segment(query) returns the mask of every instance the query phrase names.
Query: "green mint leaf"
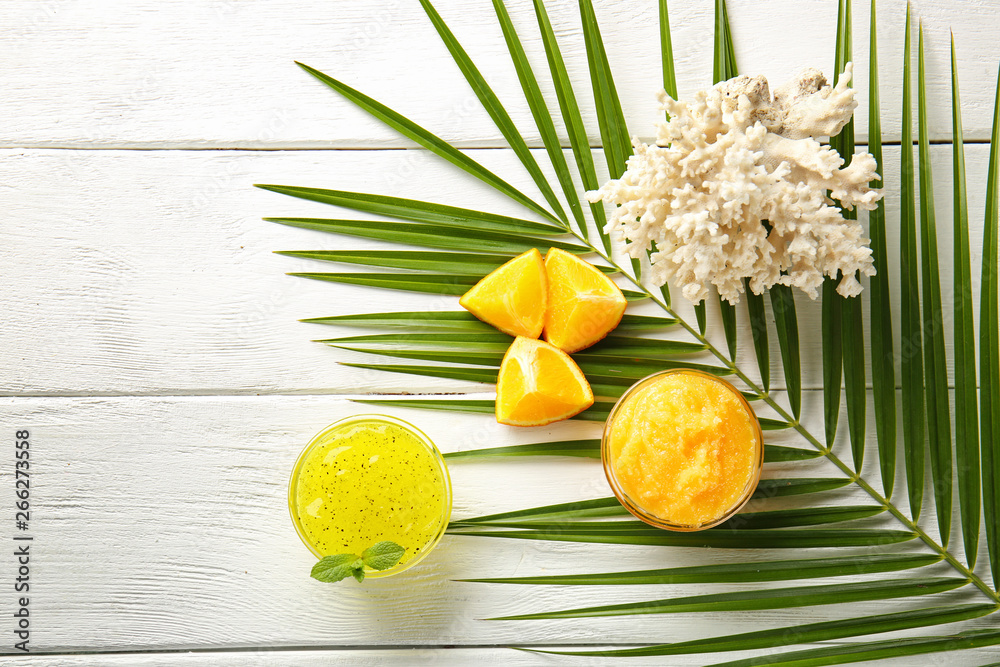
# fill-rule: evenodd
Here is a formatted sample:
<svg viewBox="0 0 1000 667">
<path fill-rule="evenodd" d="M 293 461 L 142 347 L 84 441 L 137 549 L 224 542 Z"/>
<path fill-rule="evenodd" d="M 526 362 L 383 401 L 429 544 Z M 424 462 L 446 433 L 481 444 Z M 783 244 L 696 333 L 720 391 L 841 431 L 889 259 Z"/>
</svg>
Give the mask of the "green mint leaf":
<svg viewBox="0 0 1000 667">
<path fill-rule="evenodd" d="M 370 547 L 363 552 L 362 557 L 364 564 L 376 570 L 386 570 L 396 565 L 405 553 L 405 549 L 401 546 L 391 541 L 382 541 Z"/>
<path fill-rule="evenodd" d="M 351 573 L 354 577 L 359 583 L 364 581 L 365 577 L 363 566 L 360 566 L 353 569 Z"/>
<path fill-rule="evenodd" d="M 323 558 L 314 565 L 311 572 L 311 576 L 316 579 L 323 582 L 337 582 L 349 576 L 357 569 L 360 559 L 354 554 L 339 554 L 337 555 L 330 555 Z"/>
</svg>

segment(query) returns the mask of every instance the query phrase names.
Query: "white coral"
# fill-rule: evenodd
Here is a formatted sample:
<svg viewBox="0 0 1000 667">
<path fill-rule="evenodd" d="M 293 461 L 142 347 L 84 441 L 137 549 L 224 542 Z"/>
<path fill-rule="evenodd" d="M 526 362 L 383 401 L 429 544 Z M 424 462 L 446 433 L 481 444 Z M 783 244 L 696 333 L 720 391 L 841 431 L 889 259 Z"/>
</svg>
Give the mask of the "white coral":
<svg viewBox="0 0 1000 667">
<path fill-rule="evenodd" d="M 656 144 L 648 146 L 634 140 L 635 151 L 623 176 L 588 194 L 590 201 L 602 200 L 619 206 L 606 226 L 619 243 L 627 239 L 626 252 L 637 259 L 650 250 L 652 282 L 661 284 L 672 278 L 689 300 L 697 302 L 708 296 L 707 283 L 715 286 L 722 297 L 735 304 L 739 299 L 745 277 L 756 294 L 775 284 L 797 286 L 814 299 L 824 276 L 844 275 L 837 289 L 843 296 L 855 296 L 862 290 L 855 273 L 874 275 L 870 249 L 859 222 L 844 219 L 834 199 L 844 208 L 874 209 L 883 192 L 867 187 L 877 177 L 875 159 L 867 152 L 857 151 L 848 167 L 836 152 L 815 139 L 838 133 L 850 119 L 857 105 L 849 85 L 853 66 L 849 63 L 835 88 L 828 85 L 819 70 L 806 70 L 799 78 L 777 89 L 772 100 L 766 78 L 740 76 L 697 93 L 691 103 L 681 103 L 660 92 L 660 102 L 669 119 L 659 124 Z"/>
</svg>

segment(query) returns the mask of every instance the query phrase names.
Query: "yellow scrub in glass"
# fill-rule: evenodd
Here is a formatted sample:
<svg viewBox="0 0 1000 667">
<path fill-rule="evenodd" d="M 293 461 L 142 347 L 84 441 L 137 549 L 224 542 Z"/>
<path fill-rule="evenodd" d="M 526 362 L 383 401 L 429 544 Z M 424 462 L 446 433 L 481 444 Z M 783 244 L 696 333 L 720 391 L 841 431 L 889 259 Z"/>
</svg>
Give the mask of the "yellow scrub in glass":
<svg viewBox="0 0 1000 667">
<path fill-rule="evenodd" d="M 316 436 L 299 457 L 290 480 L 289 503 L 292 520 L 301 538 L 317 557 L 346 553 L 358 554 L 380 541 L 394 541 L 406 551 L 397 566 L 384 571 L 366 570 L 366 576 L 377 577 L 398 573 L 419 561 L 437 544 L 447 525 L 451 509 L 450 479 L 442 457 L 431 441 L 413 426 L 388 416 L 362 415 L 337 422 Z"/>
<path fill-rule="evenodd" d="M 758 482 L 763 458 L 762 436 L 758 421 L 744 398 L 732 385 L 714 376 L 696 371 L 679 370 L 660 373 L 645 378 L 628 390 L 610 413 L 602 442 L 602 455 L 606 474 L 615 494 L 628 510 L 651 525 L 676 530 L 698 530 L 717 525 L 737 512 L 752 494 Z"/>
</svg>

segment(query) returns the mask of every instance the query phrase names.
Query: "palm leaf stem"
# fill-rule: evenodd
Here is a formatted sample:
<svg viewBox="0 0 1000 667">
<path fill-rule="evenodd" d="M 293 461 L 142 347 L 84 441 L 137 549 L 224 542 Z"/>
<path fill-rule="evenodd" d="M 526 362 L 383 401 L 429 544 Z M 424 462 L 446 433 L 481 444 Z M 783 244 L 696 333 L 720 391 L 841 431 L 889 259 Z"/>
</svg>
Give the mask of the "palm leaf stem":
<svg viewBox="0 0 1000 667">
<path fill-rule="evenodd" d="M 641 294 L 654 301 L 683 328 L 704 346 L 705 350 L 716 358 L 727 371 L 740 379 L 752 393 L 758 396 L 822 455 L 839 468 L 849 482 L 854 483 L 868 494 L 875 501 L 953 568 L 964 576 L 993 601 L 1000 603 L 1000 596 L 986 583 L 931 537 L 911 519 L 863 479 L 851 466 L 844 462 L 810 432 L 766 390 L 762 389 L 755 381 L 744 373 L 728 355 L 710 342 L 697 326 L 693 326 L 680 316 L 664 299 L 662 294 L 650 292 L 641 282 L 626 271 L 607 253 L 596 247 L 574 229 L 569 233 L 591 248 L 613 267 L 624 274 L 626 279 L 633 283 Z M 483 406 L 484 411 L 493 406 Z"/>
<path fill-rule="evenodd" d="M 870 484 L 850 465 L 837 456 L 829 446 L 825 445 L 767 391 L 762 388 L 704 335 L 697 326 L 693 326 L 672 307 L 664 302 L 662 295 L 653 293 L 627 272 L 611 257 L 595 246 L 594 251 L 618 270 L 642 293 L 655 303 L 693 337 L 712 355 L 748 388 L 751 392 L 756 394 L 811 445 L 839 469 L 848 480 L 860 488 L 910 531 L 933 552 L 938 555 L 993 602 L 1000 604 L 1000 594 L 957 557 L 940 544 L 910 517 Z M 575 231 L 571 231 L 579 240 L 592 246 Z"/>
<path fill-rule="evenodd" d="M 701 343 L 705 345 L 707 351 L 715 357 L 743 382 L 805 439 L 811 445 L 841 471 L 846 479 L 859 487 L 896 519 L 933 552 L 940 555 L 948 564 L 982 592 L 991 600 L 1000 603 L 1000 595 L 954 556 L 939 544 L 910 518 L 897 508 L 884 496 L 878 492 L 870 485 L 850 466 L 843 461 L 801 424 L 798 419 L 775 400 L 768 391 L 761 388 L 749 377 L 738 368 L 732 358 L 714 346 L 703 333 L 704 327 L 700 316 L 697 329 L 680 317 L 665 300 L 662 294 L 654 294 L 641 285 L 639 281 L 610 257 L 611 252 L 604 252 L 600 249 L 594 248 L 596 252 L 625 275 L 639 290 L 661 306 L 664 311 L 677 319 L 678 323 Z M 363 98 L 352 90 L 346 90 L 353 101 L 361 101 L 366 108 L 381 118 L 386 116 L 385 109 L 376 105 L 367 98 Z M 509 195 L 514 194 L 515 198 L 554 222 L 565 223 L 559 220 L 533 202 L 523 200 L 527 198 L 516 197 L 521 193 L 512 193 L 506 188 L 500 189 Z M 419 142 L 440 155 L 444 150 L 439 140 L 424 133 L 416 137 Z M 339 92 L 345 92 L 346 87 L 317 72 L 306 69 Z M 587 239 L 575 230 L 569 232 L 588 246 L 594 247 Z M 606 56 L 598 49 L 594 49 L 598 53 L 592 53 L 590 58 L 606 61 Z M 473 170 L 471 165 L 463 162 L 459 165 L 483 178 L 485 174 Z M 496 188 L 498 184 L 492 174 L 486 174 L 490 179 L 484 179 Z M 452 153 L 443 156 L 454 163 L 458 157 Z M 390 124 L 399 125 L 395 116 L 389 116 Z M 593 10 L 585 0 L 581 5 L 588 9 Z M 625 146 L 621 146 L 621 153 L 629 149 Z M 586 29 L 592 28 L 594 24 L 587 25 L 585 20 Z M 411 123 L 403 128 L 412 129 Z M 905 70 L 909 71 L 909 65 L 907 61 Z M 792 414 L 798 411 L 792 408 Z M 613 92 L 605 89 L 604 93 Z M 623 143 L 619 135 L 619 143 Z M 408 136 L 416 131 L 414 129 Z M 624 128 L 618 128 L 620 132 Z"/>
</svg>

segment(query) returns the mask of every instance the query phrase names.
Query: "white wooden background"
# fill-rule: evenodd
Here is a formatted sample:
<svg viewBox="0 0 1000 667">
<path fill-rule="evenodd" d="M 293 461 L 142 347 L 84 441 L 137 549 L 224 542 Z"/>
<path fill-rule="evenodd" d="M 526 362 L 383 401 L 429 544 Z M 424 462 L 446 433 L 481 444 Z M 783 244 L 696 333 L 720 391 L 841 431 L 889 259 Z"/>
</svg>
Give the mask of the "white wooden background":
<svg viewBox="0 0 1000 667">
<path fill-rule="evenodd" d="M 295 456 L 311 435 L 338 418 L 367 410 L 349 398 L 373 392 L 483 392 L 483 385 L 382 374 L 339 366 L 359 356 L 309 342 L 332 331 L 297 319 L 343 313 L 457 308 L 457 300 L 318 283 L 283 275 L 316 264 L 271 254 L 278 249 L 373 247 L 368 243 L 263 223 L 267 215 L 324 215 L 326 208 L 251 188 L 258 181 L 386 193 L 524 215 L 474 181 L 401 139 L 301 72 L 292 62 L 298 59 L 362 89 L 454 142 L 529 194 L 536 192 L 473 95 L 415 0 L 262 1 L 240 0 L 1 0 L 0 5 L 0 438 L 0 459 L 0 540 L 13 535 L 12 442 L 18 428 L 32 433 L 31 648 L 49 656 L 0 656 L 4 664 L 115 665 L 262 665 L 472 663 L 570 664 L 500 648 L 507 643 L 606 644 L 665 641 L 757 627 L 750 616 L 689 615 L 526 623 L 481 621 L 488 616 L 662 596 L 671 589 L 508 587 L 453 582 L 466 577 L 647 568 L 703 562 L 716 556 L 693 550 L 522 542 L 446 536 L 432 557 L 409 574 L 387 580 L 327 587 L 307 577 L 313 558 L 299 542 L 286 514 L 286 481 Z M 992 99 L 1000 50 L 1000 1 L 917 0 L 912 11 L 925 20 L 933 140 L 949 142 L 948 31 L 953 29 L 958 48 L 968 164 L 974 264 L 978 267 Z M 833 67 L 834 0 L 730 0 L 730 14 L 741 70 L 781 81 L 806 65 Z M 609 494 L 598 463 L 563 459 L 452 464 L 456 518 Z M 595 1 L 626 115 L 638 135 L 651 136 L 660 73 L 655 1 Z M 539 144 L 488 0 L 438 0 L 438 7 L 533 145 Z M 529 431 L 497 426 L 488 418 L 395 410 L 427 431 L 444 451 L 596 435 L 595 424 L 565 424 Z M 672 0 L 670 9 L 681 96 L 708 84 L 711 74 L 712 1 Z M 899 141 L 903 2 L 883 0 L 879 9 L 885 141 Z M 575 1 L 547 3 L 590 128 L 595 126 Z M 933 146 L 943 279 L 950 286 L 950 145 Z M 807 421 L 819 417 L 818 310 L 802 301 Z M 12 651 L 13 558 L 0 558 L 0 654 Z M 507 2 L 534 64 L 545 64 L 528 0 Z M 867 3 L 857 2 L 854 34 L 859 90 L 866 90 Z M 976 664 L 997 658 L 988 648 L 950 657 L 949 664 Z M 771 624 L 801 623 L 803 611 L 756 616 Z M 898 173 L 898 147 L 889 147 L 887 173 Z M 820 461 L 795 472 L 834 474 Z M 898 208 L 898 191 L 889 184 L 890 220 Z M 806 613 L 819 620 L 835 612 L 819 607 Z M 866 119 L 860 115 L 859 142 L 866 138 Z"/>
</svg>

